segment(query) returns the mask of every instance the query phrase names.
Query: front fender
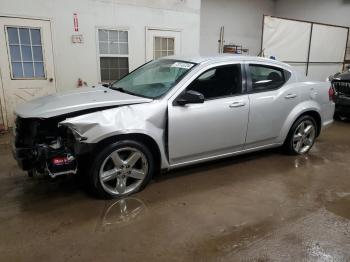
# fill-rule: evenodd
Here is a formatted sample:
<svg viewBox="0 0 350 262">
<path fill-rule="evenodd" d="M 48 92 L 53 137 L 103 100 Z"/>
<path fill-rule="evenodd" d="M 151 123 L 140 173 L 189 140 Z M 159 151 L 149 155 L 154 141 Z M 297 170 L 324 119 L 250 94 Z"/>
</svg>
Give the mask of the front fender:
<svg viewBox="0 0 350 262">
<path fill-rule="evenodd" d="M 167 168 L 168 164 L 164 143 L 165 139 L 166 119 L 166 104 L 164 105 L 160 102 L 156 102 L 152 103 L 126 106 L 101 111 L 64 120 L 59 124 L 66 126 L 79 133 L 79 136 L 84 137 L 84 143 L 95 144 L 107 138 L 124 134 L 143 134 L 148 136 L 155 141 L 161 154 L 162 164 L 162 168 Z"/>
<path fill-rule="evenodd" d="M 283 143 L 285 140 L 288 134 L 290 129 L 296 120 L 303 114 L 310 111 L 314 111 L 318 113 L 321 117 L 321 107 L 316 101 L 310 100 L 299 103 L 297 106 L 295 106 L 286 119 L 283 125 L 279 136 L 277 140 L 277 143 Z"/>
</svg>

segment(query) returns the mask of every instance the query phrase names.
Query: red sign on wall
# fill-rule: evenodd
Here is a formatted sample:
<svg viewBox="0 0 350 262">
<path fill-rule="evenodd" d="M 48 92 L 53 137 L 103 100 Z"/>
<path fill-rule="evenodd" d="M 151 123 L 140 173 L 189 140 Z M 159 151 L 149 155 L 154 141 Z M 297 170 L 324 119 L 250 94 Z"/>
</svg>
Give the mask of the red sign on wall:
<svg viewBox="0 0 350 262">
<path fill-rule="evenodd" d="M 79 31 L 78 20 L 78 18 L 77 13 L 74 13 L 73 16 L 74 27 L 74 31 L 77 32 Z"/>
</svg>

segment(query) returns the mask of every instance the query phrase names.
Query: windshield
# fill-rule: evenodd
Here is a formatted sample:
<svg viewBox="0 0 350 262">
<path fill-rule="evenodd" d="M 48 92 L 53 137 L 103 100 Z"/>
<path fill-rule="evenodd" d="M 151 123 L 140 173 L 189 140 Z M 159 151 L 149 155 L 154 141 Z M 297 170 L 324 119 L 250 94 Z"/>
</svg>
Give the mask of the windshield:
<svg viewBox="0 0 350 262">
<path fill-rule="evenodd" d="M 186 75 L 189 71 L 195 64 L 189 62 L 185 62 L 176 60 L 166 59 L 152 61 L 144 65 L 127 75 L 119 81 L 115 82 L 111 85 L 111 88 L 123 92 L 131 94 L 145 97 L 150 98 L 156 98 L 161 96 L 165 94 Z"/>
</svg>

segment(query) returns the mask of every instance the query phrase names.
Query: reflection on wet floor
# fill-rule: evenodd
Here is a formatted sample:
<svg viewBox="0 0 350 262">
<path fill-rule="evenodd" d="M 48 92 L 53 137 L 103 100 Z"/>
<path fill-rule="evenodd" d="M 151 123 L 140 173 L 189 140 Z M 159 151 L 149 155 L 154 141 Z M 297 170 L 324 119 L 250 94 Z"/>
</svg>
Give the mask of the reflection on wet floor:
<svg viewBox="0 0 350 262">
<path fill-rule="evenodd" d="M 74 177 L 52 180 L 39 178 L 31 179 L 19 170 L 11 155 L 9 145 L 0 144 L 0 261 L 280 261 L 350 261 L 350 123 L 338 122 L 321 136 L 308 156 L 285 156 L 277 149 L 227 159 L 170 172 L 154 179 L 142 192 L 126 198 L 105 201 L 95 199 L 84 193 Z"/>
<path fill-rule="evenodd" d="M 147 208 L 144 202 L 140 199 L 136 197 L 128 197 L 117 200 L 111 201 L 106 201 L 105 206 L 102 211 L 101 218 L 97 225 L 96 230 L 102 230 L 109 229 L 114 227 L 118 227 L 130 224 L 146 214 Z"/>
<path fill-rule="evenodd" d="M 269 235 L 273 228 L 273 224 L 270 220 L 266 220 L 253 224 L 244 224 L 233 226 L 232 228 L 226 229 L 221 232 L 217 235 L 204 240 L 194 251 L 195 255 L 199 257 L 201 256 L 210 257 L 213 259 L 220 254 L 222 255 L 226 255 L 233 252 L 236 252 L 245 247 L 256 240 L 261 239 Z"/>
<path fill-rule="evenodd" d="M 326 203 L 326 206 L 327 210 L 337 215 L 350 220 L 350 196 L 346 197 L 340 198 L 339 199 Z"/>
<path fill-rule="evenodd" d="M 303 168 L 307 167 L 311 165 L 314 167 L 321 166 L 330 162 L 331 161 L 327 159 L 327 157 L 320 156 L 314 155 L 304 155 L 300 156 L 296 156 L 294 160 L 294 164 L 295 168 Z"/>
</svg>

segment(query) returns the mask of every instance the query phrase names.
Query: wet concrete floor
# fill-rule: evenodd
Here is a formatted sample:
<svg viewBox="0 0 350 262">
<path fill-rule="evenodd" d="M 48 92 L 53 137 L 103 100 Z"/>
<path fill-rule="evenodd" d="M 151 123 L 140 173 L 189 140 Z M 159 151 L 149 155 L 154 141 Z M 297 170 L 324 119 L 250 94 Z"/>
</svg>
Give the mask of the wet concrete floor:
<svg viewBox="0 0 350 262">
<path fill-rule="evenodd" d="M 322 134 L 309 155 L 296 157 L 283 155 L 276 149 L 228 159 L 166 174 L 155 180 L 142 192 L 126 199 L 105 201 L 94 199 L 84 193 L 72 178 L 53 180 L 28 178 L 17 166 L 10 153 L 10 147 L 6 143 L 6 137 L 0 138 L 0 261 L 7 261 L 350 261 L 350 122 L 337 122 Z"/>
</svg>

